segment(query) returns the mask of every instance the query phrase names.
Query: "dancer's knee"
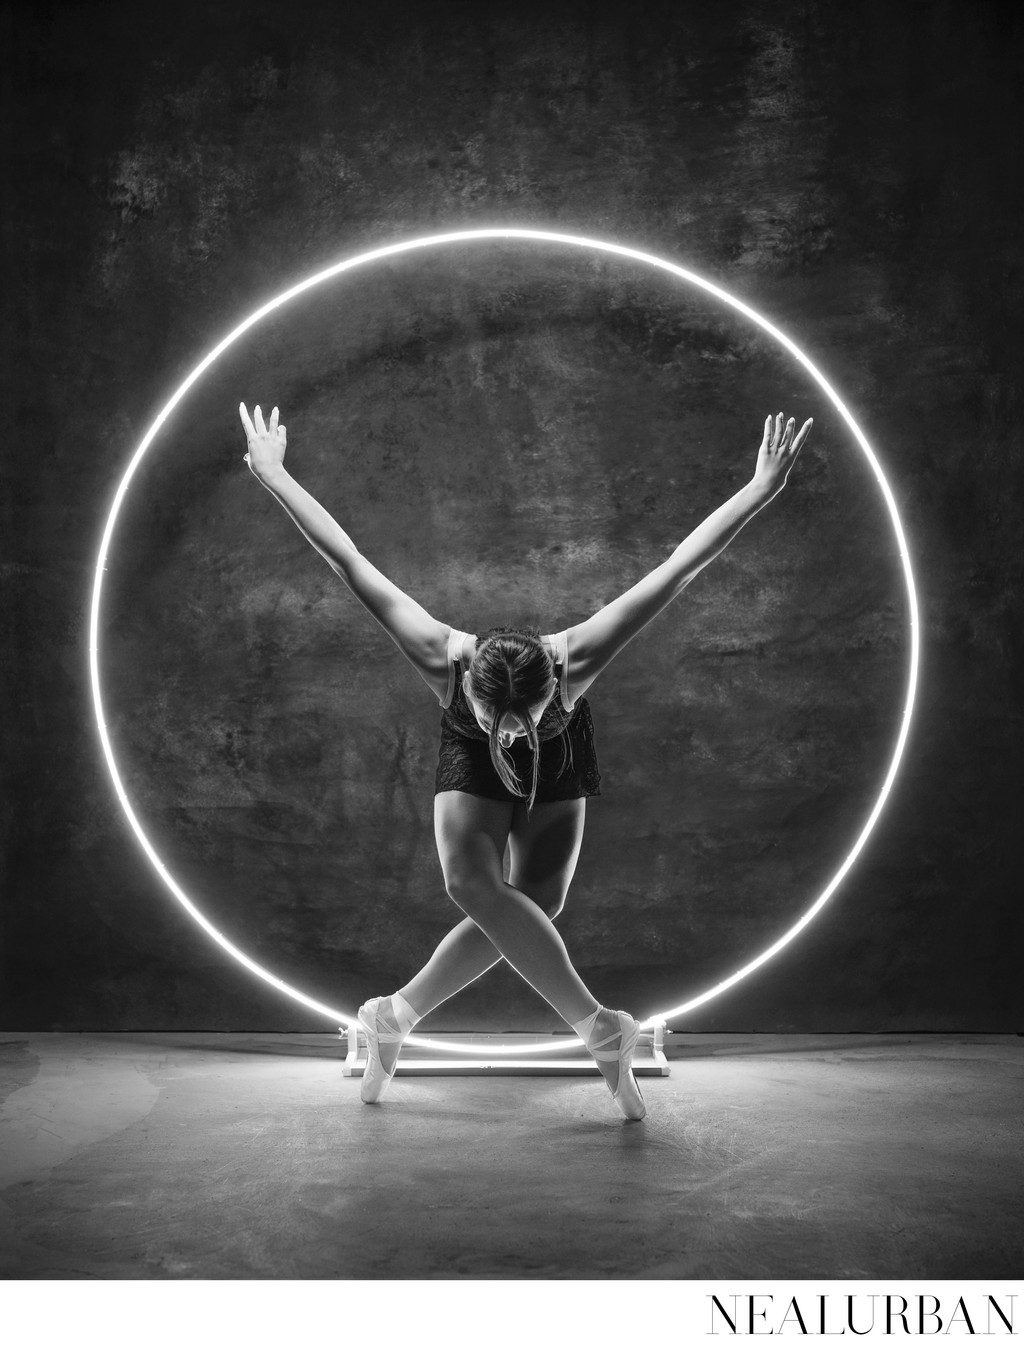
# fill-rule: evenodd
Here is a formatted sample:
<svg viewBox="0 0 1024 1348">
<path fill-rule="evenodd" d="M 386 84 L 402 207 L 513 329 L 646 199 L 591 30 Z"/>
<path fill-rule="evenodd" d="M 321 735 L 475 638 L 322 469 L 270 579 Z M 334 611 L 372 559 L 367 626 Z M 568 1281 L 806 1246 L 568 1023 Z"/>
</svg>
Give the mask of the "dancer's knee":
<svg viewBox="0 0 1024 1348">
<path fill-rule="evenodd" d="M 568 887 L 564 884 L 557 881 L 548 880 L 537 884 L 532 884 L 527 881 L 518 886 L 548 918 L 553 920 L 562 912 L 567 897 Z M 516 885 L 516 877 L 511 882 Z"/>
<path fill-rule="evenodd" d="M 563 873 L 547 874 L 540 878 L 513 867 L 510 879 L 512 886 L 524 894 L 551 920 L 555 919 L 563 910 L 568 894 L 570 877 Z"/>
<path fill-rule="evenodd" d="M 457 867 L 446 873 L 445 878 L 446 890 L 452 901 L 470 917 L 486 913 L 500 900 L 500 894 L 490 877 L 482 875 L 471 868 Z"/>
</svg>

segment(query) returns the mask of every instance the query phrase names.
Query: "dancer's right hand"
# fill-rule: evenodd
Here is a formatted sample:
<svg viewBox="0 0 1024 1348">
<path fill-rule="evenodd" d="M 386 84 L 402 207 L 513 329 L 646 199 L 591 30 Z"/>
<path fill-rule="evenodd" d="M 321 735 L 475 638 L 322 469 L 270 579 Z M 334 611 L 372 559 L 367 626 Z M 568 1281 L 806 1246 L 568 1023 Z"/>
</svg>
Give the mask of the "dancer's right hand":
<svg viewBox="0 0 1024 1348">
<path fill-rule="evenodd" d="M 279 410 L 275 406 L 270 414 L 269 425 L 265 423 L 259 404 L 254 409 L 254 420 L 250 418 L 244 402 L 239 404 L 239 413 L 246 435 L 248 451 L 244 457 L 251 470 L 262 481 L 283 465 L 287 441 L 285 425 L 279 423 Z"/>
</svg>

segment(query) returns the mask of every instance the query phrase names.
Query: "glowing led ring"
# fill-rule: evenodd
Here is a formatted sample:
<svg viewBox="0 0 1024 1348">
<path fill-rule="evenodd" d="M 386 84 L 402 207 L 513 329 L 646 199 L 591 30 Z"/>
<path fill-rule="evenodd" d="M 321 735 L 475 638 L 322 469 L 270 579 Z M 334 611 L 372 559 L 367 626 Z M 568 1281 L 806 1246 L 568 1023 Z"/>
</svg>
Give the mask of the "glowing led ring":
<svg viewBox="0 0 1024 1348">
<path fill-rule="evenodd" d="M 886 505 L 898 545 L 908 601 L 910 652 L 904 708 L 894 748 L 878 795 L 848 855 L 815 902 L 777 941 L 726 979 L 685 1002 L 646 1018 L 644 1027 L 685 1014 L 728 989 L 768 961 L 787 944 L 821 911 L 850 869 L 875 826 L 889 794 L 907 742 L 915 696 L 919 661 L 918 605 L 906 540 L 894 497 L 875 454 L 855 420 L 825 376 L 787 336 L 756 311 L 712 283 L 675 264 L 630 247 L 561 233 L 513 228 L 492 228 L 426 236 L 376 249 L 332 265 L 267 302 L 226 335 L 192 371 L 162 409 L 140 443 L 120 481 L 104 529 L 96 565 L 91 604 L 89 646 L 92 693 L 100 741 L 118 799 L 144 851 L 165 885 L 192 918 L 230 955 L 276 989 L 337 1024 L 355 1027 L 355 1016 L 312 999 L 263 968 L 235 946 L 200 913 L 168 871 L 143 830 L 125 792 L 106 729 L 99 672 L 99 626 L 102 592 L 109 548 L 120 509 L 137 468 L 167 418 L 205 371 L 240 337 L 269 314 L 314 287 L 354 268 L 418 249 L 490 239 L 516 239 L 586 248 L 647 264 L 707 292 L 751 320 L 789 352 L 812 376 L 849 428 L 871 467 Z M 491 1048 L 492 1053 L 520 1056 L 564 1051 L 567 1040 L 554 1038 L 549 1044 L 528 1048 Z M 454 1047 L 417 1036 L 407 1042 L 451 1053 Z M 480 1050 L 467 1046 L 460 1051 L 476 1056 Z"/>
</svg>

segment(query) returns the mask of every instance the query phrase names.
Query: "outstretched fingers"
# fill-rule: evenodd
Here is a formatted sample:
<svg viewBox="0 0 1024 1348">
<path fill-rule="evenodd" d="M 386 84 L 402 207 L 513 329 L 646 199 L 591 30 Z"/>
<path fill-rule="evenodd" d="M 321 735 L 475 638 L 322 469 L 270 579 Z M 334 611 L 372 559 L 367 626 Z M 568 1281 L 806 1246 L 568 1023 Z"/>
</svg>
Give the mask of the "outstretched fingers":
<svg viewBox="0 0 1024 1348">
<path fill-rule="evenodd" d="M 239 404 L 239 414 L 246 436 L 248 452 L 243 456 L 251 470 L 262 479 L 266 473 L 278 469 L 282 463 L 286 448 L 286 429 L 279 419 L 279 410 L 275 405 L 270 415 L 268 424 L 259 405 L 254 406 L 251 418 L 244 402 Z"/>
<path fill-rule="evenodd" d="M 813 423 L 813 418 L 808 419 L 797 434 L 795 419 L 791 417 L 786 421 L 783 413 L 778 413 L 773 420 L 770 416 L 766 421 L 765 440 L 761 448 L 767 447 L 772 453 L 794 458 L 805 441 Z M 771 433 L 769 441 L 769 429 Z"/>
<path fill-rule="evenodd" d="M 764 493 L 766 501 L 772 499 L 785 484 L 790 470 L 809 433 L 814 420 L 808 419 L 797 433 L 795 418 L 786 419 L 781 412 L 766 418 L 764 433 L 753 480 Z"/>
</svg>

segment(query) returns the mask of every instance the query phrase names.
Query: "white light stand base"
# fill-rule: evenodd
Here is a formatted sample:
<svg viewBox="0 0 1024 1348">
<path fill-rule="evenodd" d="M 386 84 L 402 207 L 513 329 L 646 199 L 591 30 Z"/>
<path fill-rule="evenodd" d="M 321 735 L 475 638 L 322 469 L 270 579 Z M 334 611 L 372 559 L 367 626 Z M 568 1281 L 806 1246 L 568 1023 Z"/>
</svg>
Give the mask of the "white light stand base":
<svg viewBox="0 0 1024 1348">
<path fill-rule="evenodd" d="M 557 1036 L 525 1033 L 486 1034 L 467 1033 L 425 1034 L 440 1049 L 407 1044 L 403 1046 L 396 1073 L 403 1076 L 507 1075 L 539 1076 L 552 1075 L 598 1075 L 599 1068 L 580 1040 L 575 1039 L 556 1052 L 538 1053 L 528 1051 L 535 1046 L 550 1045 Z M 665 1022 L 657 1022 L 652 1028 L 642 1032 L 632 1064 L 636 1076 L 669 1076 L 670 1070 L 664 1051 Z M 354 1025 L 351 1037 L 342 1026 L 338 1037 L 347 1041 L 347 1054 L 343 1068 L 343 1076 L 363 1076 L 367 1059 L 365 1031 Z"/>
</svg>

